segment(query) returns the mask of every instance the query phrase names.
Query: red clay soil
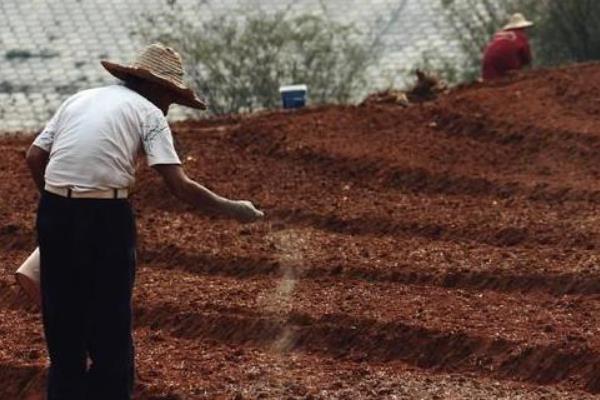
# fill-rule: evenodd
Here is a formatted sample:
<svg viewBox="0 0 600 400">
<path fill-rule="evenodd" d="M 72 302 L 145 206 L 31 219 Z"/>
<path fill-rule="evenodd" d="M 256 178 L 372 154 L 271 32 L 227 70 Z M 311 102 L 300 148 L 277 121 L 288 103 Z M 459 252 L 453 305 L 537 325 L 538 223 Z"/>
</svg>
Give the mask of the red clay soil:
<svg viewBox="0 0 600 400">
<path fill-rule="evenodd" d="M 460 87 L 432 102 L 404 107 L 387 103 L 350 107 L 335 106 L 184 123 L 173 126 L 188 174 L 226 196 L 251 199 L 267 212 L 267 220 L 253 225 L 241 225 L 222 219 L 204 217 L 171 197 L 152 170 L 142 167 L 133 201 L 138 216 L 140 261 L 135 297 L 138 374 L 137 399 L 587 399 L 600 394 L 600 220 L 600 65 L 581 65 L 562 69 L 531 72 L 494 83 Z M 0 399 L 39 399 L 48 362 L 38 312 L 28 304 L 13 282 L 12 272 L 35 246 L 34 221 L 37 196 L 25 168 L 24 153 L 32 138 L 0 139 L 0 272 Z"/>
</svg>

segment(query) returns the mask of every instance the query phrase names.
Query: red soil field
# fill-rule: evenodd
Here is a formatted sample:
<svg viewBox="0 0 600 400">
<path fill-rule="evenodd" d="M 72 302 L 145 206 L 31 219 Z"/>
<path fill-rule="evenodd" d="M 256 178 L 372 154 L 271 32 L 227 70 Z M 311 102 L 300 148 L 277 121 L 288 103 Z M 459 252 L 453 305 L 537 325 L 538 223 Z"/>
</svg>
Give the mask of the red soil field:
<svg viewBox="0 0 600 400">
<path fill-rule="evenodd" d="M 600 64 L 589 64 L 551 70 L 530 71 L 499 82 L 458 87 L 435 101 L 403 107 L 391 104 L 310 108 L 175 124 L 174 131 L 188 174 L 226 196 L 254 200 L 268 215 L 264 222 L 248 225 L 202 216 L 169 195 L 156 174 L 145 166 L 140 169 L 133 200 L 138 220 L 139 261 L 135 298 L 135 331 L 138 372 L 137 399 L 588 399 L 600 393 L 600 152 Z M 13 272 L 35 246 L 34 220 L 37 196 L 23 161 L 31 137 L 0 138 L 0 348 L 0 399 L 40 399 L 47 363 L 39 313 L 14 283 Z"/>
</svg>

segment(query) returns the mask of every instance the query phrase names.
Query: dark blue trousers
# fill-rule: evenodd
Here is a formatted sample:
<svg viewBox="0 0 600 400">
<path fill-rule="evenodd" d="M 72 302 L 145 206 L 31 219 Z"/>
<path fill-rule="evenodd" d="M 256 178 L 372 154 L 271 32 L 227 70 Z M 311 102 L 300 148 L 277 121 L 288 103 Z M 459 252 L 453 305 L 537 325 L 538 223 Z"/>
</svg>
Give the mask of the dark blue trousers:
<svg viewBox="0 0 600 400">
<path fill-rule="evenodd" d="M 134 352 L 132 336 L 132 313 L 131 300 L 135 274 L 135 220 L 128 200 L 110 199 L 71 199 L 44 192 L 40 201 L 37 219 L 37 228 L 41 259 L 42 310 L 45 335 L 51 362 L 48 379 L 47 400 L 131 400 L 134 376 Z M 88 368 L 87 361 L 88 355 L 92 362 Z"/>
</svg>

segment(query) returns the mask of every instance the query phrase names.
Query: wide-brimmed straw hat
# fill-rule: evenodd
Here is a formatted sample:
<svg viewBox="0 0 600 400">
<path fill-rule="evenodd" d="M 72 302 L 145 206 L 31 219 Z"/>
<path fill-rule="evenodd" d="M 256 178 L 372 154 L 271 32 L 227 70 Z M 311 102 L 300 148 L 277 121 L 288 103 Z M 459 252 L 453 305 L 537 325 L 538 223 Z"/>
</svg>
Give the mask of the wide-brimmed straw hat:
<svg viewBox="0 0 600 400">
<path fill-rule="evenodd" d="M 183 82 L 184 71 L 181 56 L 174 50 L 159 43 L 155 43 L 148 46 L 140 51 L 131 65 L 124 65 L 104 60 L 100 62 L 106 70 L 114 76 L 122 80 L 126 80 L 131 77 L 135 77 L 148 80 L 163 86 L 174 94 L 174 102 L 186 106 L 199 109 L 206 109 L 206 102 L 200 98 L 188 87 Z"/>
<path fill-rule="evenodd" d="M 530 27 L 534 25 L 534 23 L 533 22 L 526 19 L 523 14 L 519 13 L 517 13 L 512 15 L 509 19 L 508 23 L 503 27 L 503 30 L 518 29 L 520 29 Z"/>
</svg>

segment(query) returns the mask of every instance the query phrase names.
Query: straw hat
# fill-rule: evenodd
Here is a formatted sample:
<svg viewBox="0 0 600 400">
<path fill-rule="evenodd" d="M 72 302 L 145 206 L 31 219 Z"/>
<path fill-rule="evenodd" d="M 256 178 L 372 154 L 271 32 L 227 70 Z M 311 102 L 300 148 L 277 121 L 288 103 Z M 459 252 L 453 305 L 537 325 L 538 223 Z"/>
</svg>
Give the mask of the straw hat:
<svg viewBox="0 0 600 400">
<path fill-rule="evenodd" d="M 206 102 L 198 97 L 193 91 L 184 84 L 183 79 L 184 73 L 181 56 L 174 50 L 159 43 L 155 43 L 148 46 L 140 51 L 136 58 L 131 65 L 124 65 L 104 60 L 100 62 L 106 70 L 114 76 L 124 81 L 129 77 L 136 77 L 148 80 L 163 86 L 175 94 L 175 103 L 199 109 L 206 109 Z"/>
<path fill-rule="evenodd" d="M 521 13 L 517 13 L 512 15 L 509 19 L 508 23 L 503 28 L 503 30 L 518 29 L 520 29 L 530 27 L 534 25 L 534 23 L 530 21 L 528 21 Z"/>
</svg>

